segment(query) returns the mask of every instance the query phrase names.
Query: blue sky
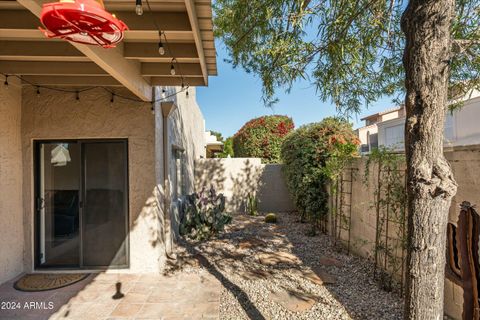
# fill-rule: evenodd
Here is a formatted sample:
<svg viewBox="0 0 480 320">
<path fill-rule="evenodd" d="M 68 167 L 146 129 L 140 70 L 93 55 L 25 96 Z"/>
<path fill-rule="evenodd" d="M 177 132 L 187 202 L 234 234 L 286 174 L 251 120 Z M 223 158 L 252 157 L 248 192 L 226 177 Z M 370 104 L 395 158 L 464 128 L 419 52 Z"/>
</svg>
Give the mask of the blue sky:
<svg viewBox="0 0 480 320">
<path fill-rule="evenodd" d="M 258 116 L 276 114 L 287 115 L 293 118 L 296 127 L 306 123 L 317 122 L 326 117 L 336 114 L 335 106 L 323 102 L 316 96 L 315 89 L 309 82 L 299 81 L 288 95 L 280 91 L 278 96 L 280 100 L 275 106 L 273 110 L 264 106 L 261 100 L 261 81 L 252 74 L 248 74 L 240 68 L 233 69 L 232 65 L 224 61 L 228 56 L 224 45 L 217 41 L 217 54 L 218 76 L 209 78 L 209 87 L 197 87 L 197 100 L 205 117 L 207 130 L 219 131 L 226 137 L 233 135 L 247 121 Z M 384 98 L 371 105 L 367 108 L 363 108 L 361 113 L 352 119 L 355 128 L 361 125 L 360 118 L 365 115 L 373 113 L 392 107 L 391 98 Z"/>
</svg>

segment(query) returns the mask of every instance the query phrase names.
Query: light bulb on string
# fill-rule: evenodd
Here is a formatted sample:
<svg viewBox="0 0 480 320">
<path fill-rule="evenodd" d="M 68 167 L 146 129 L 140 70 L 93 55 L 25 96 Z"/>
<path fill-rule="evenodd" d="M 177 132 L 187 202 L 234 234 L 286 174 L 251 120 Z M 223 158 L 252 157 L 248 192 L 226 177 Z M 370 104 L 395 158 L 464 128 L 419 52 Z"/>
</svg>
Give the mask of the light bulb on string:
<svg viewBox="0 0 480 320">
<path fill-rule="evenodd" d="M 158 51 L 161 56 L 165 55 L 165 49 L 161 40 L 160 39 L 159 43 L 158 47 L 159 45 Z"/>
<path fill-rule="evenodd" d="M 174 62 L 172 62 L 170 70 L 170 73 L 173 77 L 176 73 L 175 67 L 173 63 Z"/>
<path fill-rule="evenodd" d="M 165 89 L 162 89 L 161 98 L 164 99 L 165 99 L 166 95 L 166 93 Z"/>
<path fill-rule="evenodd" d="M 80 101 L 80 97 L 78 89 L 76 92 L 76 101 L 79 102 Z"/>
<path fill-rule="evenodd" d="M 151 106 L 151 111 L 152 115 L 155 115 L 155 108 L 153 102 Z"/>
<path fill-rule="evenodd" d="M 114 103 L 114 99 L 115 95 L 113 92 L 111 96 L 110 103 L 113 104 Z"/>
<path fill-rule="evenodd" d="M 136 5 L 135 10 L 136 14 L 140 16 L 143 15 L 143 9 L 142 0 L 136 0 Z"/>
<path fill-rule="evenodd" d="M 8 77 L 10 76 L 6 75 L 5 74 L 5 78 L 4 85 L 7 89 L 9 85 L 8 81 Z"/>
<path fill-rule="evenodd" d="M 37 86 L 36 91 L 37 96 L 40 96 L 40 90 L 39 86 Z"/>
</svg>

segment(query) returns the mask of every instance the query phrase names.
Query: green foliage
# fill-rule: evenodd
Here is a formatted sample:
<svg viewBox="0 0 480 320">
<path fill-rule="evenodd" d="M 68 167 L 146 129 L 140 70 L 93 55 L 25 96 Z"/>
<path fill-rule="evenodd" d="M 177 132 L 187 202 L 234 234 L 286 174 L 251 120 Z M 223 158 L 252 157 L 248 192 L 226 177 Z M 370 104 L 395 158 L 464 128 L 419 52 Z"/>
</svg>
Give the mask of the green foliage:
<svg viewBox="0 0 480 320">
<path fill-rule="evenodd" d="M 223 231 L 225 225 L 231 222 L 232 217 L 224 212 L 225 208 L 225 198 L 222 193 L 217 195 L 214 189 L 210 188 L 208 191 L 204 189 L 199 193 L 194 193 L 187 196 L 186 203 L 183 212 L 183 216 L 180 223 L 180 234 L 196 240 L 206 240 L 222 231 Z"/>
<path fill-rule="evenodd" d="M 297 79 L 310 79 L 323 101 L 330 100 L 342 110 L 355 111 L 384 95 L 403 96 L 405 75 L 402 62 L 405 39 L 400 24 L 402 14 L 406 7 L 407 0 L 358 0 L 354 1 L 336 0 L 327 1 L 267 0 L 218 0 L 214 3 L 216 35 L 222 39 L 228 50 L 234 67 L 240 67 L 259 76 L 262 82 L 265 103 L 273 102 L 276 89 L 285 88 L 288 92 Z M 467 92 L 473 88 L 480 89 L 480 0 L 456 0 L 456 15 L 453 21 L 452 35 L 453 39 L 450 82 L 457 87 L 455 92 Z"/>
<path fill-rule="evenodd" d="M 376 233 L 374 251 L 375 249 L 375 265 L 381 266 L 385 272 L 381 275 L 381 280 L 383 287 L 387 290 L 391 290 L 393 285 L 395 275 L 399 278 L 404 277 L 401 273 L 405 257 L 400 257 L 398 254 L 406 249 L 405 222 L 406 206 L 405 167 L 405 155 L 392 152 L 389 148 L 381 147 L 372 151 L 369 156 L 365 166 L 365 170 L 364 183 L 367 185 L 372 175 L 371 168 L 376 169 L 375 176 L 375 180 L 374 202 L 371 206 L 375 208 L 377 218 Z M 385 236 L 389 227 L 390 228 L 389 237 Z M 383 259 L 378 258 L 382 255 Z"/>
<path fill-rule="evenodd" d="M 250 120 L 233 136 L 233 145 L 235 157 L 255 157 L 262 158 L 263 163 L 278 163 L 280 159 L 280 153 L 281 145 L 285 137 L 294 127 L 292 119 L 286 116 L 276 115 L 264 116 Z"/>
<path fill-rule="evenodd" d="M 268 223 L 276 223 L 277 221 L 277 217 L 274 213 L 270 213 L 265 216 L 265 222 Z"/>
<path fill-rule="evenodd" d="M 233 137 L 228 137 L 224 142 L 223 151 L 215 155 L 219 158 L 226 158 L 229 156 L 233 158 L 234 157 L 233 142 Z"/>
<path fill-rule="evenodd" d="M 257 211 L 258 205 L 258 200 L 256 196 L 248 193 L 246 207 L 246 211 L 249 215 L 254 216 L 256 216 L 258 213 L 258 209 Z"/>
<path fill-rule="evenodd" d="M 323 121 L 302 126 L 288 135 L 282 146 L 281 156 L 284 163 L 283 167 L 287 185 L 302 218 L 308 218 L 315 226 L 321 218 L 328 213 L 328 199 L 327 184 L 338 176 L 344 167 L 356 152 L 359 142 L 352 128 L 351 124 L 344 120 L 337 118 L 325 118 Z"/>
<path fill-rule="evenodd" d="M 224 140 L 222 135 L 221 133 L 216 131 L 210 130 L 211 135 L 215 136 L 217 139 L 217 141 L 223 142 L 223 140 Z"/>
</svg>

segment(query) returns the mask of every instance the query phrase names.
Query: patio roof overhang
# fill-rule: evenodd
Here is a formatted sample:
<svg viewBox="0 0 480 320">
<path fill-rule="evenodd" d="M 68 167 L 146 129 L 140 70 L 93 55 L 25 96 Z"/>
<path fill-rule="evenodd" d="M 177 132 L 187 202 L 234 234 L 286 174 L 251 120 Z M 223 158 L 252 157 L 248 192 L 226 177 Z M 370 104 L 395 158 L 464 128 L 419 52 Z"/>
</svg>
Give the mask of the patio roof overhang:
<svg viewBox="0 0 480 320">
<path fill-rule="evenodd" d="M 153 12 L 149 12 L 146 5 L 142 17 L 135 14 L 135 0 L 104 0 L 105 8 L 127 24 L 130 30 L 125 32 L 124 40 L 115 48 L 108 49 L 55 39 L 47 39 L 38 28 L 41 24 L 38 18 L 43 4 L 55 0 L 0 0 L 0 73 L 20 76 L 27 82 L 39 85 L 62 86 L 124 86 L 141 99 L 145 101 L 152 101 L 152 86 L 173 86 L 183 84 L 191 86 L 208 86 L 208 76 L 217 75 L 216 56 L 213 32 L 211 0 L 149 0 Z M 163 31 L 168 42 L 165 55 L 161 56 L 158 51 L 159 33 L 153 19 L 157 22 L 159 28 Z M 172 58 L 176 58 L 180 72 L 171 76 L 170 69 Z"/>
</svg>

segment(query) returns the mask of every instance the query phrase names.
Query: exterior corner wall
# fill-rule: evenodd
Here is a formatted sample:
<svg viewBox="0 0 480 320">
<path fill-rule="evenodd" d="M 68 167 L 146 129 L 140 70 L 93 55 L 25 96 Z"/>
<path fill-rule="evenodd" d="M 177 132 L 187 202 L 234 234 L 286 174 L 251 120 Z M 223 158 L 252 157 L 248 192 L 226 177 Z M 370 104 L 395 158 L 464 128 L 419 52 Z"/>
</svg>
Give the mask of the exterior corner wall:
<svg viewBox="0 0 480 320">
<path fill-rule="evenodd" d="M 8 78 L 9 85 L 8 88 L 3 85 L 3 78 L 0 87 L 0 223 L 0 284 L 16 276 L 24 271 L 24 240 L 23 236 L 24 230 L 22 192 L 22 168 L 21 119 L 21 107 L 22 101 L 20 81 L 13 77 Z"/>
<path fill-rule="evenodd" d="M 100 88 L 80 93 L 80 100 L 76 102 L 74 94 L 49 90 L 43 90 L 38 98 L 33 87 L 23 88 L 22 115 L 23 187 L 23 197 L 25 228 L 25 268 L 28 272 L 33 270 L 34 216 L 34 199 L 33 148 L 34 140 L 67 139 L 98 139 L 123 138 L 128 140 L 129 206 L 129 257 L 130 267 L 128 272 L 161 272 L 163 265 L 164 251 L 160 217 L 157 213 L 155 170 L 155 122 L 148 103 L 142 103 L 116 98 L 113 105 L 110 101 L 111 96 Z M 128 96 L 130 92 L 123 90 L 120 94 Z"/>
<path fill-rule="evenodd" d="M 177 238 L 179 234 L 180 212 L 180 205 L 184 196 L 195 192 L 194 183 L 194 168 L 196 159 L 205 158 L 205 121 L 199 106 L 196 101 L 196 94 L 194 86 L 189 88 L 189 95 L 187 98 L 185 90 L 181 91 L 181 87 L 165 87 L 167 97 L 176 92 L 180 92 L 173 96 L 171 101 L 175 103 L 176 107 L 169 116 L 167 123 L 168 144 L 166 150 L 168 154 L 163 155 L 163 117 L 159 108 L 156 117 L 156 148 L 160 151 L 156 153 L 157 160 L 155 161 L 162 164 L 161 171 L 157 175 L 159 192 L 166 194 L 169 203 L 172 231 L 173 231 L 172 238 Z M 167 157 L 168 165 L 168 185 L 166 191 L 164 187 L 163 168 L 163 156 Z M 174 149 L 181 150 L 182 155 L 178 161 Z M 177 185 L 183 185 L 182 190 L 182 195 L 177 193 Z M 161 87 L 155 88 L 157 95 L 161 92 Z M 176 177 L 180 173 L 181 177 Z"/>
<path fill-rule="evenodd" d="M 296 210 L 291 196 L 286 184 L 284 175 L 282 170 L 283 166 L 282 164 L 264 164 L 260 180 L 259 188 L 257 194 L 259 201 L 258 210 L 262 212 L 290 212 Z"/>
</svg>

